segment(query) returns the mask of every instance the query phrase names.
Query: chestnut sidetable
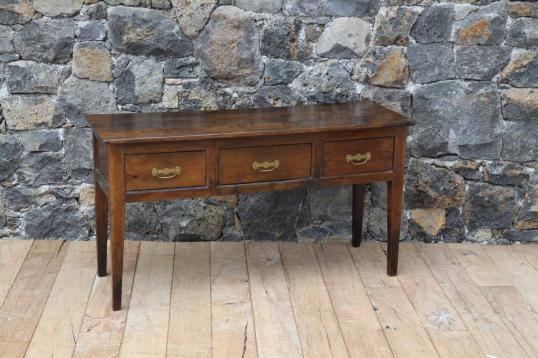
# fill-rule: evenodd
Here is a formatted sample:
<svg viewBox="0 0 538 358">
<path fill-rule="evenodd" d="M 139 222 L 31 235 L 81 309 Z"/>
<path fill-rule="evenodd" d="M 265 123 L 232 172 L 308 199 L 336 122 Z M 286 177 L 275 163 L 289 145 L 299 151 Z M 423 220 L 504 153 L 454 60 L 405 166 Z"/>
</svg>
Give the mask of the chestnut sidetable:
<svg viewBox="0 0 538 358">
<path fill-rule="evenodd" d="M 87 115 L 93 131 L 98 276 L 106 276 L 108 226 L 110 225 L 110 239 L 113 310 L 121 309 L 125 214 L 125 202 L 164 200 L 274 190 L 282 190 L 325 185 L 353 185 L 352 228 L 352 246 L 358 247 L 361 241 L 365 184 L 376 181 L 388 182 L 387 211 L 388 236 L 387 275 L 396 275 L 403 191 L 405 152 L 408 127 L 412 122 L 399 114 L 368 101 L 354 103 L 310 105 L 291 107 L 193 112 Z"/>
</svg>

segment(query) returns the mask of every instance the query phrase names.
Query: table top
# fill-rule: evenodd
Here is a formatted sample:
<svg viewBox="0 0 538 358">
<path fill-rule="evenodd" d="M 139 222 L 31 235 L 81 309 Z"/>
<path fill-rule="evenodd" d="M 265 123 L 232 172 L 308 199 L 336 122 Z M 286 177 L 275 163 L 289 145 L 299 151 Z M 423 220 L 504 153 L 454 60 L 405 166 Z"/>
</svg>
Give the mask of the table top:
<svg viewBox="0 0 538 358">
<path fill-rule="evenodd" d="M 357 102 L 338 104 L 320 104 L 296 106 L 206 111 L 191 111 L 152 113 L 128 113 L 87 115 L 86 117 L 97 137 L 107 143 L 123 144 L 128 143 L 163 142 L 187 140 L 199 140 L 219 138 L 236 138 L 291 134 L 314 133 L 344 130 L 371 129 L 412 125 L 412 121 L 393 111 L 367 100 Z"/>
</svg>

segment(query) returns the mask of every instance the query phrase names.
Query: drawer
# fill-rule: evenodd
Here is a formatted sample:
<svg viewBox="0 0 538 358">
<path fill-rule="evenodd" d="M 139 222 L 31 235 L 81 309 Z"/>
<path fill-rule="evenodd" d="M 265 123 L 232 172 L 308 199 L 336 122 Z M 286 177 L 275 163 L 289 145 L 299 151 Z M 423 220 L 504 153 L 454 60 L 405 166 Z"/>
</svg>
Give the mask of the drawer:
<svg viewBox="0 0 538 358">
<path fill-rule="evenodd" d="M 160 153 L 154 154 L 146 154 L 126 155 L 125 162 L 126 190 L 164 189 L 169 188 L 206 186 L 206 151 L 192 151 L 190 152 Z"/>
<path fill-rule="evenodd" d="M 311 176 L 311 144 L 296 144 L 294 145 L 284 145 L 260 147 L 225 149 L 219 150 L 219 184 L 233 184 L 259 182 L 302 178 Z"/>
<path fill-rule="evenodd" d="M 324 143 L 323 156 L 323 176 L 332 176 L 351 175 L 355 174 L 377 172 L 391 170 L 393 166 L 393 155 L 394 137 L 369 139 L 360 140 L 338 141 Z"/>
</svg>

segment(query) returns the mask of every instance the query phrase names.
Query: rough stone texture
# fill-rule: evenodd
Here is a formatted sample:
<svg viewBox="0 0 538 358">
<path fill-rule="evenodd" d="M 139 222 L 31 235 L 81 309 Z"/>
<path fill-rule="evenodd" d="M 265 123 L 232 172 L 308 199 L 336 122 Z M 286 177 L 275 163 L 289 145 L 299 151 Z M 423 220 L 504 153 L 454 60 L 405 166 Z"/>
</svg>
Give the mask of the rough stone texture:
<svg viewBox="0 0 538 358">
<path fill-rule="evenodd" d="M 5 214 L 5 207 L 4 203 L 2 199 L 3 195 L 3 190 L 0 189 L 0 228 L 2 228 L 6 225 L 7 221 L 7 218 Z"/>
<path fill-rule="evenodd" d="M 462 177 L 447 169 L 433 166 L 419 160 L 413 160 L 408 169 L 408 179 L 406 183 L 405 200 L 407 205 L 410 209 L 427 208 L 446 208 L 461 207 L 465 201 L 465 183 Z"/>
<path fill-rule="evenodd" d="M 72 15 L 78 12 L 81 8 L 84 0 L 33 0 L 32 4 L 35 11 L 50 17 Z"/>
<path fill-rule="evenodd" d="M 301 63 L 293 61 L 289 61 L 285 60 L 268 58 L 265 62 L 265 67 L 264 84 L 272 86 L 274 85 L 287 84 L 291 82 L 303 71 L 304 67 Z"/>
<path fill-rule="evenodd" d="M 13 40 L 13 36 L 14 32 L 12 31 L 10 27 L 6 26 L 0 25 L 0 53 L 10 53 L 14 51 Z"/>
<path fill-rule="evenodd" d="M 403 7 L 387 7 L 380 14 L 374 41 L 376 45 L 398 45 L 403 46 L 408 45 L 410 41 L 409 38 L 410 31 L 417 18 L 418 14 L 414 9 Z"/>
<path fill-rule="evenodd" d="M 91 130 L 88 128 L 73 128 L 71 129 L 66 129 L 64 133 L 65 161 L 66 166 L 68 170 L 89 169 L 93 169 L 93 163 L 92 154 L 93 156 Z"/>
<path fill-rule="evenodd" d="M 245 239 L 250 240 L 293 240 L 296 236 L 296 228 L 299 217 L 299 212 L 303 204 L 305 196 L 305 190 L 260 193 L 252 195 L 240 195 L 237 211 L 242 224 L 242 228 Z"/>
<path fill-rule="evenodd" d="M 451 45 L 445 44 L 418 44 L 408 46 L 407 56 L 409 64 L 410 74 L 414 82 L 419 83 L 427 83 L 455 78 L 456 76 L 454 53 Z"/>
<path fill-rule="evenodd" d="M 511 50 L 509 47 L 501 46 L 464 46 L 456 48 L 456 70 L 458 77 L 466 79 L 479 80 L 490 80 L 496 75 L 509 63 L 511 55 Z"/>
<path fill-rule="evenodd" d="M 75 44 L 73 52 L 73 60 L 72 69 L 75 76 L 96 81 L 112 81 L 112 68 L 111 54 L 103 43 L 95 42 L 80 42 Z"/>
<path fill-rule="evenodd" d="M 323 4 L 322 0 L 284 0 L 284 6 L 283 6 L 285 13 L 292 15 L 305 16 L 315 17 L 320 15 L 322 11 Z"/>
<path fill-rule="evenodd" d="M 224 6 L 216 9 L 213 13 L 209 22 L 196 41 L 196 53 L 202 65 L 211 77 L 231 83 L 250 85 L 255 84 L 261 76 L 262 66 L 258 43 L 259 39 L 255 23 L 248 13 L 235 7 Z M 237 49 L 230 53 L 230 48 Z"/>
<path fill-rule="evenodd" d="M 408 64 L 405 52 L 402 48 L 398 48 L 378 48 L 374 53 L 367 68 L 370 73 L 368 74 L 370 84 L 386 87 L 391 87 L 402 88 L 406 86 L 409 76 Z"/>
<path fill-rule="evenodd" d="M 172 0 L 172 3 L 175 9 L 178 21 L 182 30 L 188 37 L 192 38 L 196 37 L 206 24 L 217 2 L 216 0 Z"/>
<path fill-rule="evenodd" d="M 36 153 L 30 153 L 21 158 L 21 162 L 16 172 L 19 180 L 26 185 L 34 187 L 37 187 L 41 185 L 57 185 L 63 183 L 67 176 L 65 165 L 63 161 L 63 155 L 60 153 L 38 152 Z"/>
<path fill-rule="evenodd" d="M 524 199 L 522 208 L 520 210 L 516 218 L 515 224 L 515 228 L 522 230 L 538 229 L 538 176 L 535 176 L 529 183 L 529 187 Z"/>
<path fill-rule="evenodd" d="M 356 17 L 375 16 L 379 10 L 382 1 L 376 0 L 326 0 L 324 7 L 324 15 L 335 16 L 352 16 Z"/>
<path fill-rule="evenodd" d="M 453 6 L 449 4 L 450 5 L 437 5 L 425 8 L 414 23 L 411 29 L 411 36 L 419 43 L 430 43 L 443 42 L 450 39 L 454 14 Z"/>
<path fill-rule="evenodd" d="M 522 166 L 520 164 L 508 162 L 491 162 L 486 164 L 484 169 L 485 173 L 485 180 L 490 183 L 498 185 L 502 185 L 515 186 L 525 188 L 529 180 L 529 175 L 526 169 Z"/>
<path fill-rule="evenodd" d="M 29 22 L 32 18 L 34 14 L 34 10 L 31 3 L 31 0 L 3 0 L 0 4 L 0 24 L 8 25 L 23 24 Z"/>
<path fill-rule="evenodd" d="M 507 7 L 508 12 L 511 16 L 516 17 L 538 17 L 538 3 L 522 0 L 524 1 L 512 1 L 508 2 Z"/>
<path fill-rule="evenodd" d="M 82 21 L 84 22 L 79 22 L 76 31 L 76 36 L 78 40 L 83 41 L 101 41 L 105 40 L 107 33 L 106 21 Z"/>
<path fill-rule="evenodd" d="M 25 151 L 30 152 L 57 151 L 62 150 L 62 141 L 59 134 L 58 130 L 33 130 L 35 131 L 22 132 L 20 135 L 20 139 Z"/>
<path fill-rule="evenodd" d="M 363 97 L 372 101 L 378 103 L 399 113 L 409 117 L 411 114 L 411 96 L 408 91 L 403 90 L 380 88 L 376 87 L 372 87 L 363 92 Z"/>
<path fill-rule="evenodd" d="M 107 6 L 106 2 L 99 2 L 85 6 L 81 9 L 80 14 L 82 18 L 86 18 L 90 20 L 97 20 L 106 19 L 107 17 L 107 10 L 108 6 Z M 86 3 L 88 3 L 87 0 Z"/>
<path fill-rule="evenodd" d="M 285 59 L 297 59 L 298 55 L 297 41 L 298 33 L 298 22 L 294 19 L 278 17 L 268 21 L 262 30 L 261 37 L 260 50 L 261 54 L 270 57 Z"/>
<path fill-rule="evenodd" d="M 28 238 L 37 239 L 63 239 L 72 240 L 83 239 L 87 237 L 89 232 L 89 224 L 82 216 L 77 205 L 75 200 L 58 200 L 58 201 L 33 209 L 24 216 L 25 223 L 24 228 Z"/>
<path fill-rule="evenodd" d="M 92 81 L 81 79 L 71 76 L 64 83 L 61 90 L 60 97 L 62 105 L 65 110 L 67 119 L 76 124 L 81 125 L 86 125 L 84 114 L 95 113 L 112 113 L 116 111 L 116 101 L 113 93 L 107 83 Z"/>
<path fill-rule="evenodd" d="M 34 60 L 40 62 L 65 63 L 70 60 L 74 41 L 74 22 L 70 19 L 51 19 L 44 18 L 30 22 L 25 25 L 21 30 L 17 31 L 14 37 L 14 44 L 17 51 L 23 59 Z"/>
<path fill-rule="evenodd" d="M 505 120 L 512 120 L 516 121 L 523 120 L 531 120 L 538 121 L 538 89 L 509 88 L 511 89 L 502 90 L 501 93 L 503 109 L 503 116 Z"/>
<path fill-rule="evenodd" d="M 515 87 L 538 87 L 538 52 L 534 51 L 521 51 L 512 56 L 510 63 L 504 68 L 500 75 L 501 82 L 509 84 Z"/>
<path fill-rule="evenodd" d="M 500 1 L 489 5 L 477 8 L 462 19 L 455 22 L 454 26 L 455 38 L 456 43 L 464 45 L 483 44 L 499 44 L 506 38 L 506 15 L 504 6 Z"/>
<path fill-rule="evenodd" d="M 176 56 L 182 57 L 191 55 L 193 50 L 192 43 L 182 32 L 177 24 L 164 12 L 157 10 L 116 6 L 118 7 L 110 7 L 108 11 L 108 18 L 110 41 L 113 47 L 119 51 L 135 55 Z"/>
<path fill-rule="evenodd" d="M 538 19 L 526 18 L 520 18 L 513 21 L 510 26 L 508 32 L 506 43 L 509 45 L 517 47 L 531 47 L 538 46 Z"/>
<path fill-rule="evenodd" d="M 172 241 L 188 241 L 215 240 L 219 238 L 225 223 L 225 209 L 224 207 L 198 200 L 182 200 L 184 201 L 166 202 L 160 202 L 155 204 L 156 215 L 160 219 L 164 237 Z"/>
<path fill-rule="evenodd" d="M 22 146 L 19 141 L 15 136 L 8 135 L 4 135 L 0 134 L 0 151 L 2 154 L 0 157 L 0 182 L 10 178 L 18 167 L 19 163 L 22 153 Z"/>
<path fill-rule="evenodd" d="M 502 158 L 505 160 L 521 162 L 529 162 L 538 160 L 538 128 L 534 121 L 529 122 L 525 121 L 523 122 L 512 123 L 506 122 L 503 131 L 503 139 Z"/>
<path fill-rule="evenodd" d="M 236 0 L 235 5 L 238 7 L 248 11 L 258 12 L 265 13 L 276 13 L 280 11 L 282 7 L 282 0 L 260 0 L 256 1 L 248 0 Z"/>
<path fill-rule="evenodd" d="M 463 83 L 455 81 L 447 81 L 419 87 L 415 92 L 414 99 L 414 111 L 413 116 L 418 123 L 412 130 L 413 143 L 410 145 L 414 156 L 430 156 L 434 157 L 450 153 L 458 153 L 464 146 L 478 146 L 493 143 L 496 139 L 495 135 L 500 125 L 500 99 L 495 89 L 490 83 L 478 82 Z M 491 156 L 499 156 L 495 152 Z"/>
<path fill-rule="evenodd" d="M 145 104 L 153 102 L 159 102 L 161 98 L 163 90 L 163 64 L 152 58 L 136 57 L 129 62 L 129 64 L 116 80 L 117 96 L 119 105 L 134 104 Z"/>
<path fill-rule="evenodd" d="M 409 228 L 409 234 L 411 238 L 427 242 L 459 242 L 463 241 L 465 237 L 463 229 L 463 223 L 460 212 L 457 208 L 441 209 L 443 208 L 431 208 L 427 209 L 415 209 L 410 211 Z"/>
<path fill-rule="evenodd" d="M 4 74 L 8 90 L 12 94 L 26 94 L 30 93 L 55 94 L 57 91 L 61 82 L 67 77 L 68 69 L 63 66 L 43 64 L 30 61 L 17 61 L 6 65 Z"/>
<path fill-rule="evenodd" d="M 370 31 L 370 25 L 366 22 L 360 19 L 354 18 L 337 18 L 328 24 L 325 30 L 320 37 L 317 44 L 317 52 L 321 57 L 332 58 L 348 58 L 361 57 L 366 52 Z"/>
<path fill-rule="evenodd" d="M 164 65 L 164 76 L 167 78 L 196 78 L 200 76 L 200 71 L 199 62 L 194 58 L 190 57 L 188 58 L 168 59 Z"/>
<path fill-rule="evenodd" d="M 318 102 L 322 103 L 339 102 L 349 102 L 358 98 L 357 90 L 353 81 L 351 80 L 350 75 L 340 63 L 336 62 L 330 62 L 328 63 L 322 63 L 306 69 L 305 72 L 292 82 L 291 86 L 309 102 L 312 103 Z"/>
<path fill-rule="evenodd" d="M 293 106 L 298 104 L 299 100 L 298 96 L 293 89 L 283 85 L 278 86 L 266 87 L 261 88 L 254 97 L 254 105 L 257 107 L 272 107 Z"/>
<path fill-rule="evenodd" d="M 465 223 L 471 230 L 478 229 L 493 229 L 498 230 L 511 228 L 515 216 L 518 197 L 517 192 L 514 188 L 502 186 L 498 186 L 482 183 L 468 183 L 467 195 L 468 199 L 465 205 L 463 211 Z"/>
<path fill-rule="evenodd" d="M 538 230 L 527 230 L 523 231 L 515 230 L 506 230 L 503 234 L 503 238 L 510 241 L 514 242 L 527 243 L 537 243 L 538 241 Z"/>
<path fill-rule="evenodd" d="M 157 0 L 0 0 L 0 237 L 85 239 L 95 237 L 94 193 L 90 129 L 84 118 L 85 113 L 139 112 L 203 110 L 343 102 L 369 99 L 418 121 L 410 133 L 407 180 L 401 239 L 441 242 L 470 241 L 484 243 L 538 242 L 536 178 L 538 167 L 538 47 L 537 38 L 538 4 L 534 1 L 451 0 L 192 0 Z M 128 204 L 127 238 L 151 240 L 201 240 L 286 239 L 304 242 L 350 241 L 351 235 L 351 192 L 349 186 L 293 191 L 158 203 Z M 366 195 L 364 220 L 365 238 L 379 240 L 386 239 L 386 184 L 373 183 Z"/>
<path fill-rule="evenodd" d="M 53 128 L 61 125 L 65 122 L 59 112 L 57 104 L 53 98 L 47 95 L 15 95 L 0 101 L 3 111 L 3 116 L 5 117 L 7 128 L 14 130 L 25 130 L 40 127 L 48 127 Z"/>
</svg>

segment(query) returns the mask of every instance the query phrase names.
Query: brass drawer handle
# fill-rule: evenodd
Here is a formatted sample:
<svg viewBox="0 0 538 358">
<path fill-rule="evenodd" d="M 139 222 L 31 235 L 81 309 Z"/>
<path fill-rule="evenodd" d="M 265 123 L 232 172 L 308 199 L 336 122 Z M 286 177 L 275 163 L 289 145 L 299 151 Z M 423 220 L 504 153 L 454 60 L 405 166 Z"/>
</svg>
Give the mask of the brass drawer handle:
<svg viewBox="0 0 538 358">
<path fill-rule="evenodd" d="M 176 168 L 165 168 L 161 169 L 155 168 L 152 169 L 152 176 L 157 177 L 161 179 L 170 179 L 176 177 L 176 176 L 181 174 L 181 167 L 179 166 L 174 167 Z"/>
<path fill-rule="evenodd" d="M 269 172 L 279 168 L 280 165 L 279 160 L 274 160 L 276 161 L 259 163 L 255 160 L 252 164 L 252 168 L 260 172 Z"/>
<path fill-rule="evenodd" d="M 354 165 L 363 165 L 367 163 L 371 158 L 371 154 L 372 153 L 368 152 L 364 154 L 359 153 L 354 155 L 348 154 L 346 156 L 346 162 L 350 163 Z"/>
</svg>

